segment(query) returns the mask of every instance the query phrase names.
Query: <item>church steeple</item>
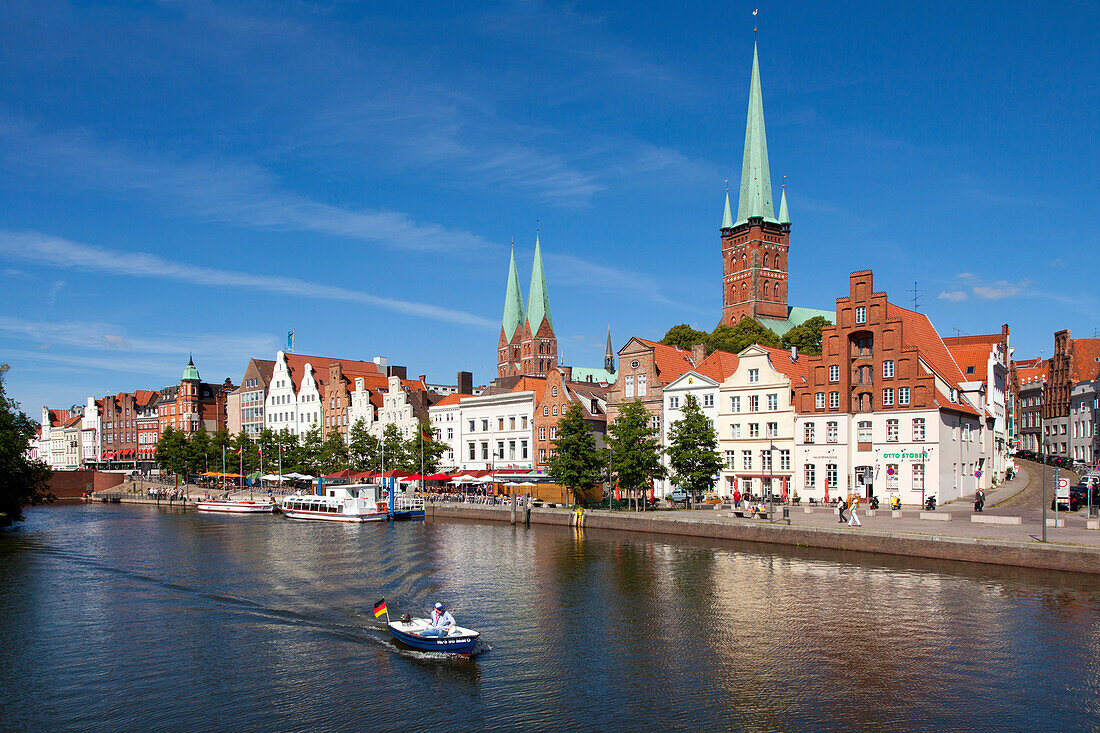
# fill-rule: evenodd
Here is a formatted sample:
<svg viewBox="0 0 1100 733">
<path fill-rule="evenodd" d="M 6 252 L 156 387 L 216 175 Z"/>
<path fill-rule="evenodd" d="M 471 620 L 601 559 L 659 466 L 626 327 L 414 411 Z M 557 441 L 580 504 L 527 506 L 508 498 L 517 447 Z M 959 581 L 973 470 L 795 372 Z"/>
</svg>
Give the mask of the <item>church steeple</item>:
<svg viewBox="0 0 1100 733">
<path fill-rule="evenodd" d="M 744 223 L 750 218 L 761 218 L 771 222 L 775 222 L 762 100 L 757 48 L 754 41 L 754 48 L 742 170 L 737 218 L 736 224 Z"/>
<path fill-rule="evenodd" d="M 787 201 L 785 193 L 785 184 L 782 188 L 780 209 L 779 214 L 779 218 L 778 220 L 780 224 L 788 224 L 790 223 L 788 211 Z"/>
<path fill-rule="evenodd" d="M 731 229 L 734 225 L 731 210 L 728 186 L 726 192 L 724 210 L 721 228 L 724 229 Z"/>
<path fill-rule="evenodd" d="M 525 318 L 523 302 L 520 287 L 513 246 L 510 263 L 502 322 L 505 340 L 511 342 L 517 328 L 523 323 Z"/>
<path fill-rule="evenodd" d="M 614 360 L 614 354 L 611 337 L 610 324 L 609 324 L 608 329 L 606 346 L 604 367 L 607 372 L 611 373 L 615 373 Z"/>
<path fill-rule="evenodd" d="M 532 336 L 537 333 L 544 319 L 552 330 L 553 324 L 550 309 L 548 290 L 543 269 L 540 244 L 538 234 L 536 234 L 536 242 L 530 287 L 528 293 L 527 318 Z"/>
</svg>

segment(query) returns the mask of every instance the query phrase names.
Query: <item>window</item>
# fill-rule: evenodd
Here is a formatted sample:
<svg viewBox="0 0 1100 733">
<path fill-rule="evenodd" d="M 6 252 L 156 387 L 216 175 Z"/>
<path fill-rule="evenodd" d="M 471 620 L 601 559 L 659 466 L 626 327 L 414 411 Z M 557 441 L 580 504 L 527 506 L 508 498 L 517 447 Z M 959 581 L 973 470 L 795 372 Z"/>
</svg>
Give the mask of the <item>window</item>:
<svg viewBox="0 0 1100 733">
<path fill-rule="evenodd" d="M 628 398 L 634 398 L 634 375 L 627 375 L 625 378 L 625 396 Z"/>
<path fill-rule="evenodd" d="M 872 425 L 871 421 L 859 421 L 857 425 L 857 441 L 860 442 L 867 443 L 872 441 Z"/>
<path fill-rule="evenodd" d="M 555 398 L 558 394 L 558 387 L 556 384 L 552 386 L 551 391 L 551 395 Z"/>
<path fill-rule="evenodd" d="M 521 459 L 528 459 L 528 440 L 521 440 Z"/>
<path fill-rule="evenodd" d="M 515 430 L 516 428 L 516 418 L 514 417 L 510 417 L 509 420 L 509 429 L 511 430 Z"/>
<path fill-rule="evenodd" d="M 546 426 L 540 426 L 538 430 L 538 438 L 541 442 L 546 440 Z"/>
<path fill-rule="evenodd" d="M 731 408 L 731 412 L 735 413 L 739 413 L 741 410 L 741 401 L 740 396 L 732 396 L 730 399 Z"/>
<path fill-rule="evenodd" d="M 725 453 L 725 460 L 726 468 L 732 470 L 736 468 L 736 451 L 732 450 L 726 450 Z"/>
<path fill-rule="evenodd" d="M 885 388 L 882 392 L 882 404 L 884 407 L 893 405 L 894 397 L 894 392 L 893 388 Z"/>
<path fill-rule="evenodd" d="M 829 405 L 830 409 L 838 409 L 840 405 L 840 394 L 837 390 L 829 393 Z"/>
<path fill-rule="evenodd" d="M 528 419 L 526 415 L 524 415 L 521 419 L 521 429 L 526 430 L 528 426 Z"/>
<path fill-rule="evenodd" d="M 548 405 L 544 405 L 543 410 L 543 415 L 544 417 L 549 416 L 549 407 Z"/>
<path fill-rule="evenodd" d="M 836 464 L 826 464 L 826 484 L 827 488 L 835 490 L 837 486 L 838 473 Z"/>
<path fill-rule="evenodd" d="M 838 422 L 834 421 L 829 421 L 826 425 L 826 438 L 828 443 L 836 443 L 838 439 Z"/>
<path fill-rule="evenodd" d="M 637 376 L 637 396 L 642 397 L 646 396 L 647 388 L 647 376 L 643 374 Z"/>
<path fill-rule="evenodd" d="M 555 403 L 552 408 L 552 413 L 555 417 L 556 416 L 558 415 L 558 407 Z"/>
<path fill-rule="evenodd" d="M 770 422 L 766 424 L 766 437 L 773 438 L 778 437 L 778 422 Z"/>
<path fill-rule="evenodd" d="M 925 441 L 925 418 L 914 418 L 912 422 L 913 440 L 916 441 Z"/>
<path fill-rule="evenodd" d="M 447 432 L 447 438 L 449 439 L 453 439 L 454 435 L 454 430 L 452 427 L 448 427 Z"/>
<path fill-rule="evenodd" d="M 714 394 L 705 394 L 703 397 L 703 407 L 714 407 Z"/>
<path fill-rule="evenodd" d="M 820 410 L 825 409 L 826 405 L 826 396 L 824 392 L 820 392 L 815 394 L 815 408 Z"/>
<path fill-rule="evenodd" d="M 899 387 L 898 390 L 898 401 L 899 405 L 908 405 L 910 402 L 910 387 Z"/>
<path fill-rule="evenodd" d="M 475 420 L 472 419 L 468 421 L 469 428 L 469 432 L 473 432 L 476 430 L 475 425 Z"/>
<path fill-rule="evenodd" d="M 810 489 L 815 488 L 816 484 L 816 469 L 814 464 L 805 464 L 804 469 L 804 478 L 805 488 Z"/>
<path fill-rule="evenodd" d="M 679 409 L 679 396 L 669 396 L 669 409 Z"/>
<path fill-rule="evenodd" d="M 759 412 L 759 395 L 749 395 L 749 412 Z"/>
<path fill-rule="evenodd" d="M 791 457 L 790 450 L 785 449 L 780 451 L 780 471 L 791 471 Z"/>
<path fill-rule="evenodd" d="M 482 422 L 482 431 L 489 431 L 489 420 L 487 419 L 483 419 Z"/>
<path fill-rule="evenodd" d="M 804 443 L 811 444 L 815 443 L 815 434 L 814 423 L 810 422 L 804 424 Z"/>
<path fill-rule="evenodd" d="M 768 411 L 774 411 L 778 410 L 778 395 L 773 393 L 767 395 L 767 407 Z"/>
<path fill-rule="evenodd" d="M 504 428 L 504 419 L 505 418 L 502 417 L 498 418 L 498 430 L 503 432 Z"/>
<path fill-rule="evenodd" d="M 760 428 L 759 423 L 749 423 L 749 438 L 758 438 L 760 435 Z"/>
<path fill-rule="evenodd" d="M 742 450 L 742 470 L 752 470 L 752 450 Z"/>
<path fill-rule="evenodd" d="M 556 427 L 552 425 L 549 429 L 549 440 L 553 441 L 556 440 Z"/>
<path fill-rule="evenodd" d="M 740 439 L 741 435 L 741 424 L 731 424 L 731 438 L 736 439 Z"/>
<path fill-rule="evenodd" d="M 889 419 L 887 422 L 887 442 L 897 442 L 899 438 L 899 420 L 895 419 Z"/>
<path fill-rule="evenodd" d="M 497 447 L 495 455 L 497 459 L 504 459 L 505 455 L 504 450 L 504 441 L 497 441 Z"/>
<path fill-rule="evenodd" d="M 886 472 L 886 486 L 888 491 L 898 491 L 898 464 L 888 464 Z"/>
<path fill-rule="evenodd" d="M 652 427 L 655 431 L 660 429 L 660 416 L 654 415 L 652 419 Z"/>
<path fill-rule="evenodd" d="M 838 365 L 830 365 L 828 371 L 829 378 L 829 382 L 834 383 L 839 382 L 840 371 Z"/>
<path fill-rule="evenodd" d="M 772 450 L 761 450 L 761 471 L 772 471 Z"/>
<path fill-rule="evenodd" d="M 866 308 L 863 306 L 858 306 L 855 310 L 855 321 L 858 325 L 866 322 Z"/>
<path fill-rule="evenodd" d="M 891 360 L 885 360 L 882 364 L 882 376 L 885 378 L 892 378 L 894 375 L 894 362 Z"/>
<path fill-rule="evenodd" d="M 912 488 L 915 490 L 924 490 L 924 481 L 925 467 L 923 463 L 914 463 L 912 467 Z"/>
<path fill-rule="evenodd" d="M 476 456 L 475 442 L 468 442 L 468 450 L 469 460 L 475 460 Z"/>
<path fill-rule="evenodd" d="M 749 383 L 759 383 L 759 369 L 749 369 L 748 371 Z"/>
</svg>

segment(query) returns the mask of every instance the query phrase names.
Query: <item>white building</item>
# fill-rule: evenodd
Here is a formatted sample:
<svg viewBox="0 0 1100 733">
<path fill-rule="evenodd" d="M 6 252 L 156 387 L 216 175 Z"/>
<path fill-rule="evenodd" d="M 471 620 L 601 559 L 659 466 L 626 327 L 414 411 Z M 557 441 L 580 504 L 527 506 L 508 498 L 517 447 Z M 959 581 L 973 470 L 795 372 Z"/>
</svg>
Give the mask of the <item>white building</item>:
<svg viewBox="0 0 1100 733">
<path fill-rule="evenodd" d="M 791 490 L 795 466 L 794 459 L 795 414 L 792 402 L 792 380 L 803 381 L 804 361 L 796 353 L 753 344 L 740 352 L 736 369 L 721 383 L 719 399 L 719 448 L 723 457 L 720 488 L 721 495 L 728 497 L 736 490 L 743 494 L 761 497 L 772 495 L 780 499 Z"/>
<path fill-rule="evenodd" d="M 264 427 L 277 433 L 285 429 L 293 434 L 302 435 L 315 425 L 320 426 L 321 414 L 321 396 L 311 363 L 306 362 L 300 375 L 292 375 L 285 352 L 279 350 L 277 353 L 264 408 Z"/>
<path fill-rule="evenodd" d="M 463 397 L 452 394 L 429 409 L 429 415 L 436 433 L 449 448 L 443 462 L 448 464 L 447 455 L 453 456 L 453 462 L 458 470 L 530 470 L 534 467 L 532 445 L 532 422 L 537 394 L 533 388 L 505 393 Z M 522 382 L 520 386 L 529 386 Z"/>
<path fill-rule="evenodd" d="M 682 419 L 683 409 L 689 397 L 694 398 L 704 416 L 708 418 L 717 435 L 720 431 L 719 424 L 719 392 L 721 380 L 717 374 L 709 376 L 722 357 L 718 355 L 722 352 L 714 352 L 711 359 L 704 360 L 698 370 L 690 370 L 681 375 L 664 387 L 660 438 L 662 446 L 667 448 L 670 444 L 670 437 L 673 424 Z M 658 495 L 665 496 L 675 488 L 675 482 L 670 476 L 660 483 Z M 662 461 L 667 467 L 669 463 L 667 454 L 662 454 Z M 730 359 L 736 364 L 736 357 L 730 354 L 725 354 Z"/>
<path fill-rule="evenodd" d="M 1006 470 L 1009 447 L 1009 412 L 1007 408 L 1007 386 L 1010 360 L 1013 351 L 1009 344 L 1009 327 L 1006 323 L 999 334 L 944 338 L 943 342 L 963 373 L 963 380 L 958 387 L 969 402 L 987 412 L 993 419 L 993 427 L 989 436 L 990 446 L 989 455 L 993 461 L 987 474 L 983 476 L 983 488 L 989 488 L 994 477 L 1002 481 Z"/>
<path fill-rule="evenodd" d="M 377 420 L 368 423 L 370 433 L 381 440 L 387 425 L 396 425 L 399 434 L 403 439 L 407 439 L 415 434 L 419 421 L 415 414 L 408 390 L 399 376 L 391 375 L 388 379 L 387 390 L 381 395 L 382 403 L 377 412 Z"/>
<path fill-rule="evenodd" d="M 97 463 L 99 459 L 101 442 L 100 427 L 100 417 L 98 404 L 93 397 L 88 397 L 84 410 L 82 421 L 81 440 L 82 446 L 81 451 L 83 464 L 90 465 Z"/>
</svg>

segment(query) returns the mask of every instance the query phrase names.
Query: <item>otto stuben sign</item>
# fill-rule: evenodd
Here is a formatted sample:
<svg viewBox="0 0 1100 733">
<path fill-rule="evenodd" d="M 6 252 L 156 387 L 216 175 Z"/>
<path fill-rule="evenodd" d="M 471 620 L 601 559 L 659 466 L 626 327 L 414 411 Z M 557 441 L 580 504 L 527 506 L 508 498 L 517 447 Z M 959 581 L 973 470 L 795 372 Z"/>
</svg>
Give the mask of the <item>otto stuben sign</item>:
<svg viewBox="0 0 1100 733">
<path fill-rule="evenodd" d="M 892 452 L 883 452 L 880 459 L 887 460 L 898 460 L 923 461 L 927 462 L 931 458 L 932 448 L 928 448 L 920 451 L 908 450 L 904 450 Z"/>
</svg>

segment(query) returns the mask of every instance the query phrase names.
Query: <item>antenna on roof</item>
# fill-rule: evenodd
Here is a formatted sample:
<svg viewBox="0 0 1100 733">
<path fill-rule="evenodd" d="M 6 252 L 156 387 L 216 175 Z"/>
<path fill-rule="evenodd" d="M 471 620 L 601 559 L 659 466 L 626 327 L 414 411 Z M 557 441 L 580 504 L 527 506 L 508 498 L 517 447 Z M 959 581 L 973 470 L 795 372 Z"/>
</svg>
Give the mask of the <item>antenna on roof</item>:
<svg viewBox="0 0 1100 733">
<path fill-rule="evenodd" d="M 913 289 L 905 291 L 913 294 L 913 307 L 914 311 L 919 310 L 919 300 L 927 291 L 922 289 L 918 289 L 918 285 L 917 281 L 914 281 Z"/>
<path fill-rule="evenodd" d="M 963 331 L 957 327 L 952 329 L 955 331 L 956 338 L 957 337 L 964 335 L 972 335 L 967 332 Z"/>
</svg>

